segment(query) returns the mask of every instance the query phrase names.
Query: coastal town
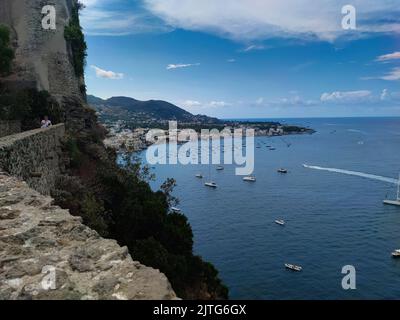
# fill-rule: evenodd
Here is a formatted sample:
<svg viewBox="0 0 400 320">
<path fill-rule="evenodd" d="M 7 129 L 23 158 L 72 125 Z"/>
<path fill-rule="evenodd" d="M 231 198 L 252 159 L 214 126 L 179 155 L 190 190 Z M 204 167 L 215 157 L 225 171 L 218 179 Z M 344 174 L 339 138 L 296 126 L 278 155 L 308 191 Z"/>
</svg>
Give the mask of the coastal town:
<svg viewBox="0 0 400 320">
<path fill-rule="evenodd" d="M 119 120 L 117 121 L 107 121 L 103 124 L 106 128 L 108 133 L 104 143 L 107 147 L 118 151 L 137 152 L 145 149 L 152 144 L 152 141 L 148 141 L 146 138 L 147 133 L 153 129 L 159 129 L 164 133 L 159 135 L 164 137 L 163 141 L 169 141 L 170 130 L 164 128 L 164 124 L 158 128 L 141 126 L 132 129 L 124 120 Z M 248 129 L 254 129 L 254 136 L 265 136 L 269 137 L 276 136 L 281 136 L 293 134 L 310 134 L 314 133 L 314 130 L 307 128 L 283 125 L 279 123 L 262 123 L 240 122 L 227 122 L 216 125 L 217 129 L 226 132 L 233 134 L 233 130 L 241 129 L 243 132 Z M 185 130 L 190 129 L 200 132 L 200 130 L 196 130 L 190 127 L 194 124 L 186 123 L 187 127 L 182 126 L 178 128 L 176 134 L 178 134 Z M 207 138 L 206 134 L 202 133 L 200 136 L 201 139 Z M 203 129 L 212 129 L 207 126 Z"/>
</svg>

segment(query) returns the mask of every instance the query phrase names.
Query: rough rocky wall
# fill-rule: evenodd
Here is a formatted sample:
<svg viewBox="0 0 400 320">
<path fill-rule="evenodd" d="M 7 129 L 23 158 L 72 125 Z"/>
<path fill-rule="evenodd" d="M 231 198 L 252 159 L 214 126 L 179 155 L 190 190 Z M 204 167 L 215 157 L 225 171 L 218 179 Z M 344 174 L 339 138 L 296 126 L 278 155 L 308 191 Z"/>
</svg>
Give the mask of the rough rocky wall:
<svg viewBox="0 0 400 320">
<path fill-rule="evenodd" d="M 133 261 L 126 248 L 121 248 L 115 241 L 103 239 L 94 231 L 81 224 L 81 218 L 71 216 L 67 211 L 51 205 L 52 199 L 41 195 L 28 187 L 26 183 L 0 173 L 0 299 L 137 299 L 176 299 L 176 296 L 165 276 L 157 270 L 146 267 L 137 262 Z"/>
<path fill-rule="evenodd" d="M 0 23 L 8 26 L 11 30 L 12 42 L 16 54 L 14 72 L 7 80 L 9 81 L 11 86 L 34 86 L 39 90 L 45 90 L 55 96 L 81 96 L 79 87 L 83 80 L 76 77 L 71 62 L 69 49 L 64 38 L 64 28 L 67 24 L 69 20 L 71 11 L 72 0 L 0 0 Z M 42 27 L 42 8 L 46 5 L 53 5 L 56 9 L 56 30 L 44 30 Z"/>
<path fill-rule="evenodd" d="M 19 121 L 6 121 L 0 120 L 0 138 L 3 137 L 21 132 L 21 122 Z"/>
<path fill-rule="evenodd" d="M 63 168 L 62 161 L 61 142 L 65 132 L 64 124 L 60 124 L 46 129 L 38 129 L 0 138 L 0 169 L 13 175 L 21 178 L 29 184 L 34 189 L 44 194 L 49 194 L 54 187 L 57 179 L 62 172 Z"/>
</svg>

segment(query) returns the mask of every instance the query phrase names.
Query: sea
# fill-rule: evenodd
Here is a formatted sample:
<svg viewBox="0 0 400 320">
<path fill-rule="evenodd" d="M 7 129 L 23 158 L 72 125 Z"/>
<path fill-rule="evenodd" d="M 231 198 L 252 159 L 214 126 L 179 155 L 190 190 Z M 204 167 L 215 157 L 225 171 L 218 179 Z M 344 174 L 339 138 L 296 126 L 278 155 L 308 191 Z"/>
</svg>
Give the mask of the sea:
<svg viewBox="0 0 400 320">
<path fill-rule="evenodd" d="M 400 207 L 383 205 L 383 199 L 395 199 L 400 168 L 400 118 L 334 118 L 314 119 L 273 119 L 282 123 L 309 127 L 316 130 L 315 134 L 293 135 L 281 137 L 255 137 L 255 145 L 261 146 L 255 149 L 255 183 L 250 183 L 235 175 L 235 165 L 225 165 L 225 170 L 217 171 L 215 166 L 211 167 L 211 175 L 219 188 L 213 189 L 203 186 L 211 166 L 205 165 L 155 165 L 151 171 L 157 176 L 151 184 L 156 191 L 167 178 L 174 178 L 178 184 L 173 194 L 180 199 L 179 209 L 188 217 L 193 229 L 195 244 L 194 251 L 208 261 L 212 262 L 219 271 L 221 279 L 229 287 L 231 299 L 301 300 L 308 299 L 400 299 L 400 260 L 391 258 L 391 252 L 400 248 Z M 294 272 L 285 268 L 285 263 L 302 266 L 302 272 Z M 350 282 L 345 266 L 351 266 L 351 288 L 342 285 Z M 285 227 L 274 223 L 278 218 L 286 222 Z M 288 174 L 278 174 L 278 168 L 287 168 Z M 194 176 L 199 172 L 204 173 L 205 179 L 199 179 Z M 140 155 L 146 163 L 145 151 Z"/>
</svg>

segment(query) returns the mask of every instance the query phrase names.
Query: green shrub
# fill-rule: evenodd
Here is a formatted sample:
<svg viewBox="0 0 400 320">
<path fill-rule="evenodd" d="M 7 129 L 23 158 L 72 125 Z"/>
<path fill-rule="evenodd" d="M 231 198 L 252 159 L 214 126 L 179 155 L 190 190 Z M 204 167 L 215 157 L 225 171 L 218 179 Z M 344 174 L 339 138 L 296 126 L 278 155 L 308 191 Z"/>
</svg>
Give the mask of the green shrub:
<svg viewBox="0 0 400 320">
<path fill-rule="evenodd" d="M 101 236 L 106 236 L 108 232 L 108 228 L 105 219 L 106 214 L 103 206 L 102 202 L 97 199 L 92 195 L 87 195 L 82 199 L 81 210 L 81 215 L 85 224 L 91 228 L 97 231 Z"/>
<path fill-rule="evenodd" d="M 50 120 L 55 124 L 63 121 L 63 111 L 57 102 L 51 98 L 48 92 L 44 91 L 37 91 L 36 89 L 10 90 L 0 87 L 0 118 L 7 120 L 20 120 L 22 125 L 22 130 L 28 130 L 40 127 L 40 121 L 45 115 L 49 116 Z"/>
<path fill-rule="evenodd" d="M 87 52 L 87 45 L 85 41 L 84 35 L 81 28 L 79 18 L 79 11 L 84 7 L 79 1 L 75 1 L 75 3 L 72 9 L 72 13 L 71 18 L 68 25 L 64 28 L 64 36 L 66 40 L 69 44 L 71 48 L 72 52 L 72 61 L 76 75 L 79 77 L 84 75 L 84 70 L 86 62 Z M 86 87 L 81 86 L 80 91 L 84 90 Z"/>
</svg>

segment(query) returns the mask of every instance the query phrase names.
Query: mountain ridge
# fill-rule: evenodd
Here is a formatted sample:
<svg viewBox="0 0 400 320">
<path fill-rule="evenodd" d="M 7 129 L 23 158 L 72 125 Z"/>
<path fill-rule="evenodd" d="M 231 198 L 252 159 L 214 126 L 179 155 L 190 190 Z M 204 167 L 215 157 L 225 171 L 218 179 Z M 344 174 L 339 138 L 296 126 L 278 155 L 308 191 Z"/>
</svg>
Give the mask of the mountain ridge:
<svg viewBox="0 0 400 320">
<path fill-rule="evenodd" d="M 120 96 L 115 96 L 108 99 L 102 99 L 93 95 L 88 95 L 87 98 L 88 104 L 95 108 L 97 111 L 109 113 L 113 113 L 113 111 L 124 111 L 133 114 L 146 114 L 151 117 L 162 120 L 176 120 L 186 122 L 194 122 L 217 123 L 220 121 L 216 118 L 209 117 L 205 115 L 195 115 L 169 102 L 162 100 L 152 100 L 142 101 L 130 97 Z"/>
</svg>

